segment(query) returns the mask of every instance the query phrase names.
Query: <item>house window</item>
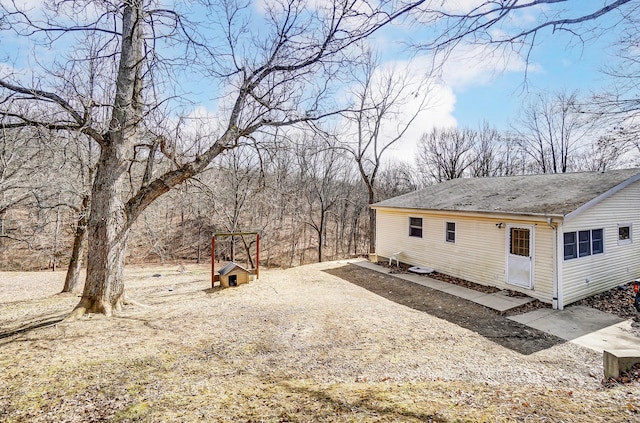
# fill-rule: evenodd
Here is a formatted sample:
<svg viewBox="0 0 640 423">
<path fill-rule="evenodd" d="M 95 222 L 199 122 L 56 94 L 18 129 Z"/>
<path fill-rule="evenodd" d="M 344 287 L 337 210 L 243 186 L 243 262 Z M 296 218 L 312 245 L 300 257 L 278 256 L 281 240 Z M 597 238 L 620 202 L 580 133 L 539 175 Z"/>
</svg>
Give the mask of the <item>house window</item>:
<svg viewBox="0 0 640 423">
<path fill-rule="evenodd" d="M 456 235 L 455 230 L 455 223 L 453 222 L 446 222 L 446 242 L 448 242 L 455 243 L 455 239 Z"/>
<path fill-rule="evenodd" d="M 591 232 L 592 248 L 592 254 L 600 254 L 604 252 L 604 246 L 603 229 L 598 229 L 596 230 L 592 230 Z"/>
<path fill-rule="evenodd" d="M 564 234 L 564 259 L 566 260 L 576 258 L 577 256 L 576 232 L 569 232 Z"/>
<path fill-rule="evenodd" d="M 587 230 L 588 231 L 578 231 L 578 257 L 582 257 L 591 255 L 591 231 Z"/>
<path fill-rule="evenodd" d="M 530 233 L 529 229 L 519 228 L 511 228 L 510 233 L 511 237 L 510 248 L 510 253 L 513 255 L 528 257 L 530 256 Z"/>
<path fill-rule="evenodd" d="M 586 230 L 574 232 L 568 232 L 564 233 L 564 259 L 566 260 L 598 254 L 604 253 L 604 244 L 603 229 L 596 229 L 594 230 Z"/>
<path fill-rule="evenodd" d="M 422 238 L 422 227 L 423 219 L 421 218 L 410 217 L 409 220 L 409 236 L 412 237 L 417 237 Z"/>
<path fill-rule="evenodd" d="M 620 224 L 622 225 L 618 225 L 618 244 L 621 245 L 629 244 L 632 242 L 631 233 L 631 224 Z"/>
</svg>

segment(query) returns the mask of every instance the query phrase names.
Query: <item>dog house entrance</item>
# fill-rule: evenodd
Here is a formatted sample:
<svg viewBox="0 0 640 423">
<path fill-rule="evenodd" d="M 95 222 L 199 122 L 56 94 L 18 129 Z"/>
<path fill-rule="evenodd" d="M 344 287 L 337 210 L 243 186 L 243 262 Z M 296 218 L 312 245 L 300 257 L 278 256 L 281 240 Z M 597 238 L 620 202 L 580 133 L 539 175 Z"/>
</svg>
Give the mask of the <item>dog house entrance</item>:
<svg viewBox="0 0 640 423">
<path fill-rule="evenodd" d="M 232 287 L 236 287 L 237 285 L 237 275 L 230 275 L 229 278 L 229 286 Z"/>
</svg>

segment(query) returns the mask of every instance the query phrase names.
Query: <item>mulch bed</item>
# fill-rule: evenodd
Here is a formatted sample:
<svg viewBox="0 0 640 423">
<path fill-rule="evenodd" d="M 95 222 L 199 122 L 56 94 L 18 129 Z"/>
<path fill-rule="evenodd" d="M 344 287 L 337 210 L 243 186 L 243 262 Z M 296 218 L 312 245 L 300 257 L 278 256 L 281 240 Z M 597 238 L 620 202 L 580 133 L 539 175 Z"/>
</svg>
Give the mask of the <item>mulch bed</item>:
<svg viewBox="0 0 640 423">
<path fill-rule="evenodd" d="M 640 363 L 638 363 L 629 369 L 625 371 L 621 371 L 619 377 L 615 378 L 610 378 L 607 380 L 603 381 L 603 386 L 608 387 L 613 387 L 619 384 L 629 384 L 635 381 L 640 380 Z"/>
<path fill-rule="evenodd" d="M 638 317 L 638 313 L 633 304 L 635 298 L 635 294 L 633 288 L 634 283 L 630 282 L 599 294 L 597 294 L 577 302 L 574 304 L 591 307 L 601 311 L 617 315 L 625 319 Z"/>
<path fill-rule="evenodd" d="M 637 322 L 640 321 L 639 314 L 636 310 L 633 304 L 635 296 L 633 289 L 633 281 L 607 291 L 587 298 L 574 303 L 574 305 L 581 305 L 590 307 L 605 312 L 616 315 L 625 319 L 634 318 Z M 493 293 L 501 291 L 498 287 L 486 286 L 459 278 L 437 272 L 434 272 L 424 276 L 457 285 L 485 293 Z M 517 308 L 508 311 L 507 315 L 515 315 L 541 308 L 550 308 L 552 305 L 535 300 L 534 301 Z M 391 265 L 385 262 L 377 263 L 391 269 L 391 273 L 410 273 L 407 269 L 411 266 L 401 263 L 399 266 Z M 508 296 L 524 296 L 524 294 L 516 291 L 506 290 Z"/>
</svg>

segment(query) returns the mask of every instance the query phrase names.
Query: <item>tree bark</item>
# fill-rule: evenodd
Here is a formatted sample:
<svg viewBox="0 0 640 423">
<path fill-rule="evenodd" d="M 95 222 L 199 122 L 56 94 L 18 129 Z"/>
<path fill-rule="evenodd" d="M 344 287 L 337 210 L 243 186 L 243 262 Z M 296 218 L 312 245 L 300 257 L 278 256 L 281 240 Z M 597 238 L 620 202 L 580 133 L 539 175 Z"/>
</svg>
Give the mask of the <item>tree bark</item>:
<svg viewBox="0 0 640 423">
<path fill-rule="evenodd" d="M 376 210 L 370 207 L 369 210 L 369 253 L 376 253 Z M 373 204 L 371 201 L 369 204 Z"/>
<path fill-rule="evenodd" d="M 88 225 L 88 241 L 91 248 L 88 255 L 87 266 L 87 276 L 81 300 L 68 319 L 73 320 L 88 312 L 96 312 L 111 316 L 114 310 L 119 310 L 124 302 L 123 269 L 130 224 L 123 200 L 123 191 L 125 186 L 127 173 L 140 123 L 141 109 L 141 75 L 143 36 L 142 31 L 142 16 L 143 12 L 140 0 L 134 0 L 127 3 L 123 11 L 122 42 L 120 61 L 117 75 L 115 96 L 109 128 L 103 140 L 92 189 L 91 208 Z"/>
<path fill-rule="evenodd" d="M 124 181 L 124 171 L 117 172 L 117 168 L 126 169 L 126 167 L 117 166 L 120 154 L 115 154 L 112 147 L 103 147 L 103 151 L 97 166 L 91 203 L 92 209 L 89 218 L 89 229 L 88 240 L 91 250 L 88 255 L 87 266 L 87 277 L 81 301 L 72 314 L 72 318 L 79 317 L 86 312 L 102 313 L 110 317 L 114 309 L 119 310 L 124 300 L 123 268 L 128 234 L 128 228 L 121 195 L 122 188 Z"/>
<path fill-rule="evenodd" d="M 83 198 L 80 214 L 76 228 L 70 261 L 65 280 L 65 283 L 62 292 L 70 292 L 74 293 L 80 291 L 79 277 L 86 239 L 90 199 L 90 195 L 86 194 Z"/>
</svg>

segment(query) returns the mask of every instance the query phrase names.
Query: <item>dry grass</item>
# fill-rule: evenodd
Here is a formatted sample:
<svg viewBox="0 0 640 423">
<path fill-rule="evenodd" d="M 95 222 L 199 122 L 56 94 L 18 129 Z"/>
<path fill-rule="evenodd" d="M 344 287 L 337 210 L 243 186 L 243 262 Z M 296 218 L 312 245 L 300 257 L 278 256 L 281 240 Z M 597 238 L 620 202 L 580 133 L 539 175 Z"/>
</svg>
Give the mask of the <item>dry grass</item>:
<svg viewBox="0 0 640 423">
<path fill-rule="evenodd" d="M 55 319 L 72 309 L 78 298 L 68 295 L 54 295 L 62 286 L 63 275 L 0 273 L 0 332 L 13 335 L 0 338 L 0 420 L 38 422 L 120 422 L 261 421 L 402 422 L 498 422 L 521 421 L 610 422 L 640 421 L 640 393 L 637 384 L 602 390 L 599 379 L 602 372 L 601 356 L 572 344 L 563 344 L 526 356 L 510 350 L 454 324 L 389 301 L 322 271 L 345 263 L 337 262 L 262 272 L 260 280 L 234 289 L 210 289 L 209 267 L 187 266 L 188 272 L 178 274 L 176 266 L 126 269 L 129 295 L 149 307 L 128 308 L 111 320 L 94 314 L 70 324 L 51 325 L 21 332 L 24 327 Z"/>
</svg>

